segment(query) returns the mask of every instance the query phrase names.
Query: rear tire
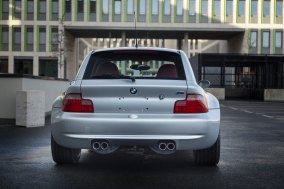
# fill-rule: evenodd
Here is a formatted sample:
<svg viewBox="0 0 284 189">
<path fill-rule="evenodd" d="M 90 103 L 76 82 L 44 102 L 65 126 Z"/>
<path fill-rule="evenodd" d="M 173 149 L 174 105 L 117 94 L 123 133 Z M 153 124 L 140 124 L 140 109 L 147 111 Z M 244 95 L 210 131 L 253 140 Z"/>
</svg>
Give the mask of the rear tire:
<svg viewBox="0 0 284 189">
<path fill-rule="evenodd" d="M 81 149 L 73 149 L 65 147 L 62 146 L 57 143 L 56 142 L 51 134 L 51 149 L 53 160 L 58 164 L 65 164 L 78 163 L 79 160 L 81 155 Z"/>
<path fill-rule="evenodd" d="M 220 135 L 219 135 L 216 141 L 213 146 L 210 147 L 205 149 L 198 150 L 194 150 L 194 161 L 196 165 L 200 165 L 215 166 L 218 164 L 220 157 Z"/>
</svg>

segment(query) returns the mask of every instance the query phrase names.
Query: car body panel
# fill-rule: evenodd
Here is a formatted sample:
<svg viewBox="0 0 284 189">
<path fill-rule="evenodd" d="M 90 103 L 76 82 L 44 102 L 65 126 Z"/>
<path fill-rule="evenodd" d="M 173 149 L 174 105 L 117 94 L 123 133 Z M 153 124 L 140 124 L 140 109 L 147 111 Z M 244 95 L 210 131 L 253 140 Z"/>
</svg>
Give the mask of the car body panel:
<svg viewBox="0 0 284 189">
<path fill-rule="evenodd" d="M 183 67 L 185 72 L 186 80 L 138 79 L 134 82 L 130 79 L 83 79 L 86 68 L 89 60 L 92 55 L 97 52 L 116 50 L 134 50 L 137 48 L 121 48 L 93 51 L 87 55 L 82 64 L 75 79 L 66 92 L 66 94 L 75 93 L 81 93 L 83 99 L 90 99 L 94 105 L 94 113 L 79 113 L 63 112 L 62 109 L 64 95 L 58 97 L 55 101 L 53 105 L 51 120 L 51 131 L 55 141 L 60 145 L 71 148 L 92 149 L 92 140 L 99 140 L 103 139 L 109 141 L 110 145 L 118 146 L 125 145 L 140 145 L 152 147 L 156 146 L 159 141 L 170 140 L 175 142 L 176 146 L 176 150 L 203 149 L 212 146 L 216 141 L 219 135 L 220 117 L 220 109 L 218 100 L 211 94 L 206 92 L 197 84 L 189 61 L 184 52 L 179 50 L 172 50 L 160 48 L 140 48 L 138 49 L 153 50 L 175 53 L 181 56 Z M 174 106 L 176 101 L 186 99 L 186 94 L 199 94 L 205 96 L 209 111 L 205 113 L 177 114 L 173 113 Z M 131 88 L 137 89 L 137 93 L 133 94 L 130 93 Z"/>
</svg>

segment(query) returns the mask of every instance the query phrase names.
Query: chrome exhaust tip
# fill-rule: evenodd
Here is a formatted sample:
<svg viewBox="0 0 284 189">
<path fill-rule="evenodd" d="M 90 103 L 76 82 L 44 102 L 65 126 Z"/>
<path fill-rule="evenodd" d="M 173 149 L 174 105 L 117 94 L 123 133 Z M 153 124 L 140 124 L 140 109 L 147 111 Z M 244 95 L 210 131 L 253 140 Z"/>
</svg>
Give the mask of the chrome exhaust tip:
<svg viewBox="0 0 284 189">
<path fill-rule="evenodd" d="M 168 144 L 167 142 L 167 147 L 166 148 L 171 151 L 174 150 L 175 150 L 176 147 L 174 143 L 170 142 Z"/>
<path fill-rule="evenodd" d="M 158 147 L 160 148 L 158 149 L 163 151 L 166 150 L 167 146 L 167 144 L 162 142 L 163 143 L 159 143 Z"/>
<path fill-rule="evenodd" d="M 101 145 L 101 149 L 103 150 L 107 150 L 109 146 L 110 145 L 106 142 L 102 142 Z"/>
<path fill-rule="evenodd" d="M 101 147 L 101 143 L 97 142 L 93 142 L 93 145 L 92 146 L 94 150 L 99 150 Z"/>
</svg>

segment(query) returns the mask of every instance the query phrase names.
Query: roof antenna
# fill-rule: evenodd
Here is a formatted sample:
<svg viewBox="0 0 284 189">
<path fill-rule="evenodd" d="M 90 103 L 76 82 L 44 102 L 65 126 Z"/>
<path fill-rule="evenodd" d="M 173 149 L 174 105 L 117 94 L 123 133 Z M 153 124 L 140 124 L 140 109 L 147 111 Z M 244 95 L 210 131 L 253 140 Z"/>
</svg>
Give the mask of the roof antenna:
<svg viewBox="0 0 284 189">
<path fill-rule="evenodd" d="M 137 32 L 136 21 L 136 14 L 134 10 L 134 17 L 135 31 L 135 47 L 138 48 L 137 36 Z"/>
</svg>

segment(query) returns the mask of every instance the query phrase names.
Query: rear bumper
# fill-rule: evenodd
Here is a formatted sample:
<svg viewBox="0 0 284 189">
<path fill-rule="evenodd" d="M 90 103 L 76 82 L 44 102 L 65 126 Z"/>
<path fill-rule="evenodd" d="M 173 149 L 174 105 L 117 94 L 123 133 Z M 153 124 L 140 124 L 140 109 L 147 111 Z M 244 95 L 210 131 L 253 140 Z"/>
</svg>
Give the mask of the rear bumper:
<svg viewBox="0 0 284 189">
<path fill-rule="evenodd" d="M 71 148 L 91 149 L 91 141 L 97 139 L 105 139 L 109 141 L 110 145 L 116 146 L 127 145 L 138 145 L 155 146 L 160 140 L 173 140 L 176 144 L 176 150 L 201 149 L 209 147 L 213 145 L 217 139 L 219 134 L 220 118 L 220 109 L 211 109 L 208 113 L 202 114 L 139 114 L 135 115 L 127 114 L 103 114 L 69 113 L 63 112 L 59 109 L 54 108 L 52 114 L 52 122 L 51 126 L 52 130 L 52 134 L 56 142 L 63 146 Z"/>
</svg>

